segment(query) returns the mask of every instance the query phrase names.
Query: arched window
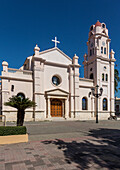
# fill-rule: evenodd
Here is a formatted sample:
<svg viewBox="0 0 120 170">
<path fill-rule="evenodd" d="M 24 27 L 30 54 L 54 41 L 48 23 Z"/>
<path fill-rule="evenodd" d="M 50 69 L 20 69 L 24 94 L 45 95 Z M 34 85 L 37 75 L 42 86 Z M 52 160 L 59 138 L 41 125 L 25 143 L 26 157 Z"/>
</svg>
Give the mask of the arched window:
<svg viewBox="0 0 120 170">
<path fill-rule="evenodd" d="M 102 75 L 102 81 L 104 81 L 104 72 Z"/>
<path fill-rule="evenodd" d="M 103 28 L 105 28 L 105 24 L 103 22 L 102 27 Z"/>
<path fill-rule="evenodd" d="M 91 36 L 94 34 L 91 32 L 90 35 Z"/>
<path fill-rule="evenodd" d="M 106 74 L 106 81 L 108 81 L 108 74 Z"/>
<path fill-rule="evenodd" d="M 87 99 L 88 98 L 84 97 L 82 99 L 82 110 L 87 110 Z"/>
<path fill-rule="evenodd" d="M 90 56 L 92 56 L 92 49 L 90 49 Z"/>
<path fill-rule="evenodd" d="M 103 110 L 107 110 L 107 99 L 105 97 L 103 100 Z"/>
<path fill-rule="evenodd" d="M 101 53 L 103 53 L 103 47 L 101 47 Z"/>
<path fill-rule="evenodd" d="M 93 79 L 94 77 L 92 72 L 90 75 L 90 79 Z"/>
<path fill-rule="evenodd" d="M 90 28 L 90 31 L 94 30 L 93 29 L 93 24 Z"/>
<path fill-rule="evenodd" d="M 104 33 L 106 35 L 105 29 L 102 33 Z"/>
<path fill-rule="evenodd" d="M 11 90 L 13 93 L 14 89 L 14 85 L 11 85 Z"/>
<path fill-rule="evenodd" d="M 104 49 L 104 54 L 106 54 L 106 46 Z"/>
<path fill-rule="evenodd" d="M 22 99 L 25 99 L 25 95 L 22 93 L 19 93 L 16 95 Z"/>
<path fill-rule="evenodd" d="M 104 70 L 106 70 L 106 66 L 104 66 Z"/>
</svg>

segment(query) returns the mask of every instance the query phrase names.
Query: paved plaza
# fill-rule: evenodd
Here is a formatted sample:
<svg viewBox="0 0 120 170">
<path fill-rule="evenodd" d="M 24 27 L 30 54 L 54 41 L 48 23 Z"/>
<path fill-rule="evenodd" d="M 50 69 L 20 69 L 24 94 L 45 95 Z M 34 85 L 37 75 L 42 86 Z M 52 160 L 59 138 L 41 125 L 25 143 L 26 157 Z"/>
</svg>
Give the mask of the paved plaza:
<svg viewBox="0 0 120 170">
<path fill-rule="evenodd" d="M 60 170 L 91 169 L 91 170 L 98 169 L 116 169 L 114 170 L 120 169 L 120 121 L 100 121 L 99 124 L 96 124 L 95 121 L 67 121 L 51 122 L 26 122 L 25 124 L 27 127 L 29 135 L 29 143 L 23 143 L 7 145 L 0 145 L 0 170 L 50 170 Z M 14 123 L 7 123 L 7 125 L 14 125 Z"/>
</svg>

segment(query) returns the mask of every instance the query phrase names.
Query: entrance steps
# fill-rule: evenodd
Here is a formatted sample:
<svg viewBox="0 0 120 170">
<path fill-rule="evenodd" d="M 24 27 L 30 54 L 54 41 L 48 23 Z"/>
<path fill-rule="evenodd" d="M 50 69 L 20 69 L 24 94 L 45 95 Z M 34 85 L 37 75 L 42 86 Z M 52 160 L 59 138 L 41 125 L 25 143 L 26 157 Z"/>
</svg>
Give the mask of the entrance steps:
<svg viewBox="0 0 120 170">
<path fill-rule="evenodd" d="M 66 119 L 62 117 L 53 117 L 52 116 L 51 121 L 66 121 Z"/>
</svg>

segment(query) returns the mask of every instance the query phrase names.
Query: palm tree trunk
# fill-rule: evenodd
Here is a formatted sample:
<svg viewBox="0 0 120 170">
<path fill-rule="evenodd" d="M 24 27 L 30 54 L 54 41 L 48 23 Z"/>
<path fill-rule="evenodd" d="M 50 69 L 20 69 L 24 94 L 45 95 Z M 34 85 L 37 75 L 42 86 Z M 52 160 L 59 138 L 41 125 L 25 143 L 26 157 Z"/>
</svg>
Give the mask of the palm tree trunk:
<svg viewBox="0 0 120 170">
<path fill-rule="evenodd" d="M 23 126 L 25 113 L 25 110 L 22 110 L 22 116 L 21 123 L 22 125 L 20 126 Z"/>
<path fill-rule="evenodd" d="M 25 113 L 25 110 L 18 109 L 17 116 L 17 126 L 23 126 Z"/>
</svg>

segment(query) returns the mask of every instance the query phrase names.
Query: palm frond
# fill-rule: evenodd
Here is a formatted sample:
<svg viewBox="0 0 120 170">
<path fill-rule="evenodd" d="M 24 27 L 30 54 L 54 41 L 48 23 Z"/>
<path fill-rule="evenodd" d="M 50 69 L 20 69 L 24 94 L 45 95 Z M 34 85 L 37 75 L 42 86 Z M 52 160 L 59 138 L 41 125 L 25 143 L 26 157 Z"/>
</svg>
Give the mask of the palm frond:
<svg viewBox="0 0 120 170">
<path fill-rule="evenodd" d="M 20 109 L 24 110 L 31 107 L 35 107 L 36 105 L 34 101 L 32 101 L 28 98 L 20 99 L 22 98 L 17 96 L 13 96 L 9 98 L 8 102 L 5 102 L 4 105 L 7 106 L 13 107 L 22 110 Z"/>
</svg>

